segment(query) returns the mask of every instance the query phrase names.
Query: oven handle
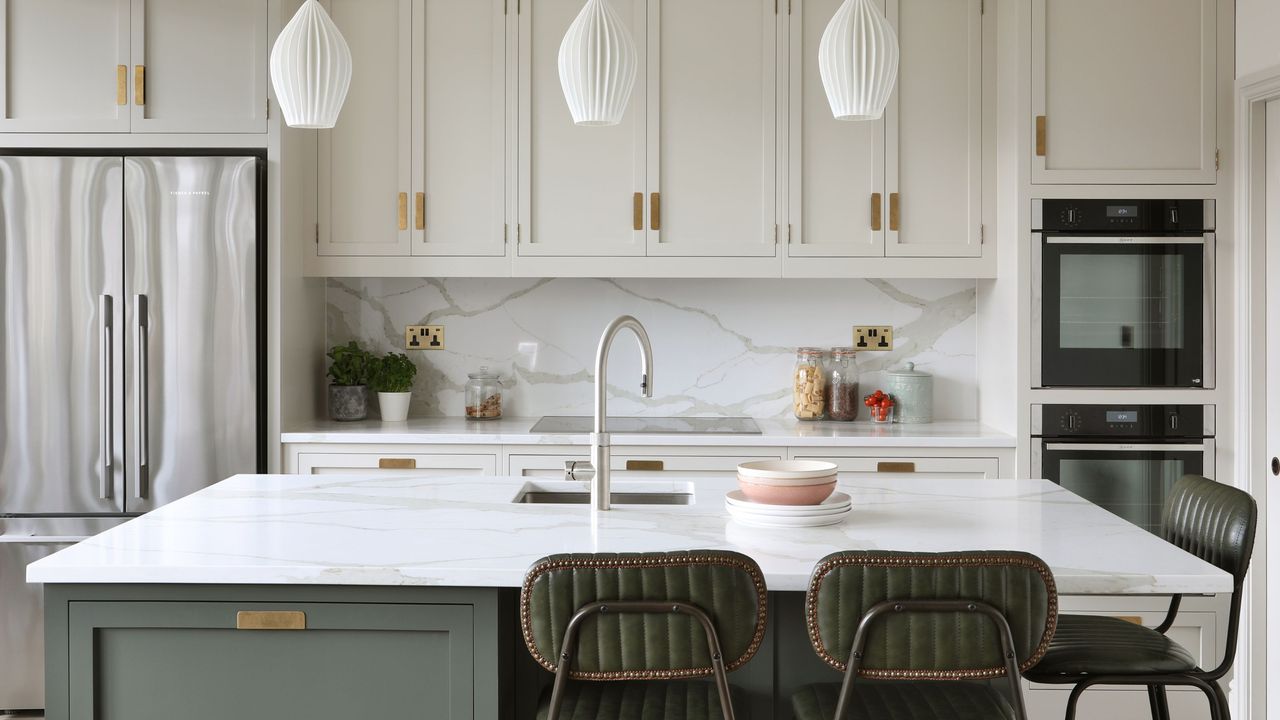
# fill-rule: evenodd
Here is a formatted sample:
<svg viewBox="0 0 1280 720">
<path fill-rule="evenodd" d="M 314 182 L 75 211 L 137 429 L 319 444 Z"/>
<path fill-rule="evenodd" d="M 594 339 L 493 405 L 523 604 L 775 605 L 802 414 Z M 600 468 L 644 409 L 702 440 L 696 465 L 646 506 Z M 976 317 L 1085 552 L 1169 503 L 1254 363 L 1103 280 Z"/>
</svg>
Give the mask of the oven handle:
<svg viewBox="0 0 1280 720">
<path fill-rule="evenodd" d="M 1204 443 L 1194 443 L 1162 444 L 1158 443 L 1140 444 L 1106 443 L 1044 443 L 1044 449 L 1051 451 L 1065 451 L 1076 450 L 1106 452 L 1130 452 L 1134 451 L 1147 452 L 1173 451 L 1180 452 L 1196 451 L 1204 452 L 1211 446 L 1206 442 Z"/>
<path fill-rule="evenodd" d="M 1051 245 L 1062 244 L 1097 245 L 1204 245 L 1208 240 L 1206 235 L 1191 237 L 1151 236 L 1060 236 L 1046 237 L 1044 242 Z"/>
</svg>

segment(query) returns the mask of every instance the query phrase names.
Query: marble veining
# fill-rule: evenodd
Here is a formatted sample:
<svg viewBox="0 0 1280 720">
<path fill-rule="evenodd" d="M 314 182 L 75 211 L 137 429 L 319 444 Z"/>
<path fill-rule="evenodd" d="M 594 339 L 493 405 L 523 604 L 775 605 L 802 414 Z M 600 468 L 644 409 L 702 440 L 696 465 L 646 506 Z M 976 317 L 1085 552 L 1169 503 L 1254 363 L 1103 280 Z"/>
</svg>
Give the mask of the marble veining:
<svg viewBox="0 0 1280 720">
<path fill-rule="evenodd" d="M 528 478 L 462 478 L 242 475 L 212 486 L 29 565 L 28 581 L 48 583 L 165 583 L 399 585 L 517 587 L 531 562 L 550 553 L 724 548 L 744 552 L 759 561 L 771 590 L 802 591 L 816 560 L 841 549 L 950 550 L 1024 550 L 1047 561 L 1063 594 L 1225 593 L 1231 590 L 1231 576 L 1046 480 L 894 479 L 842 480 L 839 488 L 853 497 L 854 510 L 844 524 L 826 528 L 776 530 L 742 526 L 729 518 L 723 507 L 723 494 L 737 486 L 730 480 L 701 477 L 694 482 L 695 503 L 689 506 L 619 506 L 607 513 L 592 513 L 589 507 L 511 504 Z M 689 481 L 677 479 L 617 483 L 669 491 Z M 552 481 L 560 489 L 575 483 Z"/>
<path fill-rule="evenodd" d="M 446 350 L 410 353 L 419 368 L 411 417 L 461 416 L 466 375 L 484 364 L 502 373 L 506 387 L 504 412 L 525 416 L 589 414 L 592 406 L 591 369 L 600 332 L 616 315 L 633 314 L 648 327 L 655 351 L 654 399 L 644 399 L 639 391 L 637 355 L 625 341 L 611 359 L 610 409 L 617 414 L 662 416 L 743 415 L 759 418 L 782 418 L 791 414 L 790 386 L 796 346 L 849 346 L 852 325 L 892 324 L 897 330 L 893 352 L 859 354 L 863 388 L 882 386 L 883 371 L 899 367 L 908 359 L 935 376 L 935 406 L 938 419 L 976 419 L 975 283 L 970 280 L 661 280 L 562 279 L 329 279 L 327 289 L 327 332 L 330 345 L 355 339 L 378 351 L 403 350 L 406 324 L 445 324 Z"/>
</svg>

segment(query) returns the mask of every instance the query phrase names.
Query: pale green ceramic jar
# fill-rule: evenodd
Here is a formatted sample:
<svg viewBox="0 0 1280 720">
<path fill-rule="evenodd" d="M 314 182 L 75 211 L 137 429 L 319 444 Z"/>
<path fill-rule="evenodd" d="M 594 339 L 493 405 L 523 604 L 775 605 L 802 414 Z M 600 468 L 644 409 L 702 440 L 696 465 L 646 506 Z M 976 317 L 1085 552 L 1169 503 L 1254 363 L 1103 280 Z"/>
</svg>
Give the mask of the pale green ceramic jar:
<svg viewBox="0 0 1280 720">
<path fill-rule="evenodd" d="M 886 372 L 886 392 L 893 396 L 895 402 L 894 411 L 896 422 L 915 424 L 933 422 L 933 376 L 929 374 L 915 369 L 915 363 L 908 362 L 905 368 Z"/>
</svg>

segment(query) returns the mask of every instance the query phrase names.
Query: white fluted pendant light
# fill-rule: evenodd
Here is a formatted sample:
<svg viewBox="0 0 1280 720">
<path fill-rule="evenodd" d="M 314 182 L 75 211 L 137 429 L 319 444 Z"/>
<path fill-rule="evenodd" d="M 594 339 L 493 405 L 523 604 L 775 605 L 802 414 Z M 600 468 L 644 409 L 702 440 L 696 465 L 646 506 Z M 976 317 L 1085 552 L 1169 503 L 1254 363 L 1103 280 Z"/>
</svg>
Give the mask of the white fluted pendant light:
<svg viewBox="0 0 1280 720">
<path fill-rule="evenodd" d="M 621 121 L 636 80 L 638 62 L 634 41 L 622 20 L 605 0 L 587 0 L 586 5 L 571 25 L 560 46 L 558 62 L 561 85 L 574 123 L 583 126 L 599 126 L 616 125 Z"/>
<path fill-rule="evenodd" d="M 270 75 L 286 124 L 296 128 L 331 128 L 335 125 L 349 89 L 352 70 L 352 62 L 349 47 L 335 24 L 317 0 L 306 0 L 277 38 L 270 56 Z"/>
<path fill-rule="evenodd" d="M 819 50 L 819 67 L 825 90 L 835 118 L 841 120 L 875 120 L 881 117 L 888 102 L 896 80 L 899 58 L 899 47 L 896 35 L 885 16 L 876 6 L 873 0 L 845 0 L 824 31 Z"/>
</svg>

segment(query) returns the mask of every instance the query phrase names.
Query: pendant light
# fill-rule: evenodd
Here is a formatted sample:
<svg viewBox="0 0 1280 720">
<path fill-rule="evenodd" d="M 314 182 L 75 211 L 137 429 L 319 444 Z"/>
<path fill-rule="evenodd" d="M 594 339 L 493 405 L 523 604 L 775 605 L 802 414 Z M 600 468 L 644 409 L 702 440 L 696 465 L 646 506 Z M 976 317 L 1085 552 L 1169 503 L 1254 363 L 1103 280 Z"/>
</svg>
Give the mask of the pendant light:
<svg viewBox="0 0 1280 720">
<path fill-rule="evenodd" d="M 349 47 L 335 24 L 317 0 L 306 0 L 296 14 L 282 30 L 273 47 L 270 57 L 270 75 L 286 124 L 296 128 L 331 128 L 335 125 L 349 88 L 352 70 L 352 62 Z"/>
<path fill-rule="evenodd" d="M 559 49 L 558 62 L 561 84 L 574 124 L 582 126 L 602 126 L 617 125 L 622 119 L 636 79 L 638 62 L 634 41 L 622 20 L 605 0 L 587 0 L 586 5 L 570 26 Z"/>
<path fill-rule="evenodd" d="M 899 57 L 899 47 L 895 32 L 873 0 L 845 0 L 824 31 L 819 50 L 819 67 L 825 90 L 835 118 L 839 120 L 875 120 L 881 118 L 893 89 L 896 79 Z"/>
</svg>

